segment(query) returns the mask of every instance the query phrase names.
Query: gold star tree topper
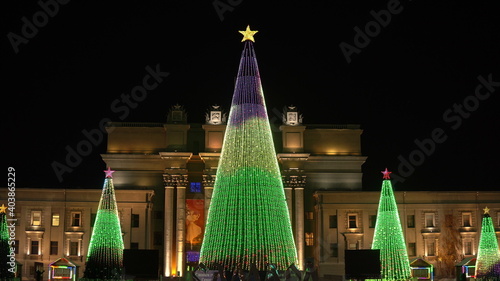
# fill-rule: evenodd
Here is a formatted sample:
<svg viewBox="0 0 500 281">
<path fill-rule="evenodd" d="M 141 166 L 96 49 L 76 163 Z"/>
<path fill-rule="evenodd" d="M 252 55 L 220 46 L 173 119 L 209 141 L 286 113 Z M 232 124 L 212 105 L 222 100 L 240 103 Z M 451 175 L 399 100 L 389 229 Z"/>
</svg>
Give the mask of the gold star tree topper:
<svg viewBox="0 0 500 281">
<path fill-rule="evenodd" d="M 0 213 L 6 213 L 6 212 L 7 206 L 6 208 L 4 204 L 3 203 L 0 207 Z"/>
<path fill-rule="evenodd" d="M 240 33 L 244 36 L 241 42 L 243 42 L 247 40 L 249 40 L 253 42 L 255 42 L 253 36 L 259 31 L 254 31 L 250 30 L 250 28 L 248 24 L 245 31 L 239 31 L 239 33 Z"/>
<path fill-rule="evenodd" d="M 485 214 L 489 214 L 490 209 L 487 207 L 486 207 L 483 209 L 484 213 Z"/>
</svg>

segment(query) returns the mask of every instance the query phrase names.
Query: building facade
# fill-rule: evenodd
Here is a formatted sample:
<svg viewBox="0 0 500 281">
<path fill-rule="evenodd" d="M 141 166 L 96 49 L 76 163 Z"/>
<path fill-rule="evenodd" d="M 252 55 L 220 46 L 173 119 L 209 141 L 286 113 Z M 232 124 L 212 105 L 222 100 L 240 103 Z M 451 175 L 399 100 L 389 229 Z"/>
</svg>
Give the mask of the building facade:
<svg viewBox="0 0 500 281">
<path fill-rule="evenodd" d="M 15 210 L 15 256 L 21 270 L 20 274 L 24 280 L 34 280 L 37 271 L 44 271 L 43 276 L 44 281 L 48 279 L 48 265 L 61 257 L 65 257 L 77 266 L 77 277 L 83 277 L 90 238 L 101 195 L 101 189 L 59 189 L 37 188 L 17 188 L 15 197 L 16 201 Z M 151 247 L 152 200 L 154 195 L 153 190 L 121 190 L 116 192 L 125 249 L 147 249 Z M 0 201 L 7 202 L 7 192 L 1 192 Z"/>
<path fill-rule="evenodd" d="M 159 276 L 185 276 L 198 265 L 199 254 L 224 136 L 226 114 L 219 106 L 211 107 L 207 112 L 204 124 L 187 122 L 187 113 L 183 107 L 176 105 L 169 110 L 166 123 L 124 123 L 112 122 L 107 125 L 108 136 L 106 153 L 101 155 L 104 162 L 115 171 L 113 177 L 126 249 L 153 249 L 159 252 L 160 269 Z M 318 266 L 319 275 L 327 280 L 335 278 L 340 280 L 345 273 L 344 249 L 371 249 L 380 192 L 362 191 L 362 166 L 367 157 L 361 154 L 361 130 L 358 125 L 314 124 L 302 124 L 302 117 L 294 106 L 284 108 L 279 124 L 272 124 L 275 145 L 282 175 L 299 261 L 298 267 L 303 270 L 308 260 Z M 34 280 L 36 269 L 45 269 L 44 279 L 47 279 L 47 265 L 63 256 L 79 266 L 78 274 L 82 277 L 94 218 L 101 193 L 100 189 L 69 189 L 17 188 L 16 193 L 16 243 L 16 260 L 23 265 L 23 280 Z M 459 192 L 396 191 L 395 194 L 410 259 L 421 258 L 438 268 L 445 235 L 452 233 L 458 239 L 459 260 L 477 255 L 483 208 L 488 207 L 496 225 L 500 232 L 500 192 Z M 7 192 L 1 192 L 0 201 L 6 201 Z"/>
<path fill-rule="evenodd" d="M 156 195 L 153 206 L 154 218 L 152 228 L 153 247 L 162 253 L 163 276 L 184 276 L 186 270 L 192 270 L 197 266 L 204 228 L 212 193 L 226 126 L 224 121 L 226 114 L 217 106 L 210 107 L 206 115 L 205 124 L 187 124 L 186 112 L 182 106 L 176 105 L 171 108 L 168 114 L 166 123 L 109 123 L 107 128 L 108 132 L 108 146 L 107 153 L 102 155 L 103 160 L 116 171 L 114 175 L 115 188 L 153 189 Z M 307 219 L 314 216 L 314 202 L 312 194 L 316 190 L 361 190 L 361 167 L 367 157 L 361 155 L 360 135 L 362 131 L 358 125 L 303 125 L 301 121 L 302 117 L 294 106 L 284 108 L 282 124 L 275 127 L 274 138 L 292 224 L 296 241 L 299 263 L 298 267 L 303 269 L 306 259 L 314 259 L 313 241 L 315 224 L 313 220 Z"/>
<path fill-rule="evenodd" d="M 490 209 L 489 213 L 493 218 L 498 237 L 500 237 L 500 193 L 493 191 L 476 192 L 468 191 L 396 191 L 395 195 L 404 236 L 407 246 L 408 255 L 410 260 L 420 258 L 433 265 L 435 274 L 439 276 L 449 265 L 443 264 L 443 257 L 449 253 L 449 249 L 453 248 L 456 253 L 454 264 L 477 255 L 483 214 L 486 207 Z M 353 192 L 335 191 L 316 191 L 314 195 L 316 202 L 317 222 L 316 231 L 319 235 L 315 246 L 321 275 L 340 278 L 344 273 L 345 264 L 344 255 L 344 250 L 371 249 L 377 214 L 380 192 L 357 191 Z"/>
</svg>

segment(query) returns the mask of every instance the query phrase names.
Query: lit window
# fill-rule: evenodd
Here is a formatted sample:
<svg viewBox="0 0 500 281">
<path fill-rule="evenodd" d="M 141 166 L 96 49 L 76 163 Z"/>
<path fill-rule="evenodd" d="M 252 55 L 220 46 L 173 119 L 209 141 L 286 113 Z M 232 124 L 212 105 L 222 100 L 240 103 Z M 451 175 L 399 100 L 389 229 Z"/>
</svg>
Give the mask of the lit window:
<svg viewBox="0 0 500 281">
<path fill-rule="evenodd" d="M 32 211 L 31 216 L 32 214 L 31 221 L 31 225 L 34 226 L 41 226 L 41 211 Z"/>
<path fill-rule="evenodd" d="M 201 191 L 201 183 L 199 182 L 191 182 L 190 185 L 190 192 L 196 193 L 200 193 Z"/>
<path fill-rule="evenodd" d="M 306 246 L 313 246 L 314 244 L 314 234 L 312 233 L 305 233 L 305 238 Z"/>
<path fill-rule="evenodd" d="M 52 213 L 52 226 L 59 226 L 60 221 L 60 217 L 58 213 L 54 213 L 53 215 Z"/>
<path fill-rule="evenodd" d="M 314 213 L 312 212 L 306 212 L 306 219 L 309 220 L 313 220 L 314 218 Z"/>
<path fill-rule="evenodd" d="M 72 212 L 71 215 L 71 226 L 76 227 L 80 227 L 81 225 L 81 212 Z"/>
<path fill-rule="evenodd" d="M 425 227 L 435 227 L 435 214 L 433 213 L 425 213 Z"/>
<path fill-rule="evenodd" d="M 465 227 L 471 227 L 472 225 L 472 213 L 468 212 L 464 213 L 462 213 L 462 226 Z"/>
<path fill-rule="evenodd" d="M 358 228 L 357 218 L 357 214 L 348 214 L 348 228 Z"/>
</svg>

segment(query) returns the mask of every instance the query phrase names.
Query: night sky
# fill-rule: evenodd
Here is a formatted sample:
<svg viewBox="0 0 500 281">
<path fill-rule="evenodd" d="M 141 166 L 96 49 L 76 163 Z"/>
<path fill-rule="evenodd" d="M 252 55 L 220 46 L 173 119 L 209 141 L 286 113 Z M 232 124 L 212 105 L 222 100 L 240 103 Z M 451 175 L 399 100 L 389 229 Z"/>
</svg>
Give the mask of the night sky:
<svg viewBox="0 0 500 281">
<path fill-rule="evenodd" d="M 16 168 L 17 187 L 67 187 L 102 188 L 105 165 L 99 154 L 105 152 L 105 141 L 101 142 L 59 181 L 50 165 L 55 161 L 65 163 L 66 146 L 75 148 L 85 137 L 82 131 L 97 129 L 101 120 L 132 122 L 165 122 L 168 109 L 176 103 L 186 106 L 190 122 L 202 123 L 207 106 L 217 104 L 229 108 L 242 47 L 239 31 L 248 25 L 257 30 L 255 47 L 269 114 L 274 123 L 279 124 L 272 112 L 286 105 L 296 105 L 303 114 L 305 124 L 360 124 L 363 130 L 362 151 L 368 158 L 363 167 L 363 189 L 380 190 L 382 169 L 388 168 L 405 179 L 394 184 L 395 190 L 495 190 L 499 187 L 496 180 L 500 150 L 500 98 L 500 49 L 498 11 L 492 2 L 422 1 L 367 1 L 366 5 L 358 1 L 287 1 L 282 3 L 247 1 L 146 1 L 111 3 L 92 1 L 44 1 L 49 6 L 46 13 L 37 1 L 8 1 L 2 9 L 2 98 L 2 165 L 7 180 L 7 166 Z M 119 111 L 111 105 L 123 105 L 121 94 L 129 95 L 134 87 L 141 84 L 148 67 L 170 73 L 132 109 Z M 411 171 L 399 167 L 412 157 L 415 164 Z M 34 16 L 38 26 L 36 32 L 28 27 Z M 341 45 L 352 51 L 349 56 L 344 55 Z M 418 142 L 426 144 L 422 151 Z"/>
</svg>

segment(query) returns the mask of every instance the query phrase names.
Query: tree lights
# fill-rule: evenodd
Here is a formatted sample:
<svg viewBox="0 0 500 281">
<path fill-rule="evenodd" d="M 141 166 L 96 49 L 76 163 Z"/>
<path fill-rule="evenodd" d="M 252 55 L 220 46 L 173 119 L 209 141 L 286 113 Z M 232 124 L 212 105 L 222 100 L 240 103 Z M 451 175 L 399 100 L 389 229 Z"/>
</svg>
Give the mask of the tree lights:
<svg viewBox="0 0 500 281">
<path fill-rule="evenodd" d="M 212 199 L 208 215 L 204 238 L 201 250 L 200 262 L 212 266 L 216 263 L 222 264 L 227 269 L 240 268 L 248 270 L 253 262 L 260 271 L 267 270 L 267 264 L 274 264 L 281 270 L 285 270 L 292 264 L 297 263 L 297 256 L 280 172 L 276 156 L 266 109 L 257 62 L 252 42 L 255 31 L 249 31 L 248 27 L 244 34 L 244 45 L 222 150 Z"/>
<path fill-rule="evenodd" d="M 397 207 L 390 179 L 390 173 L 387 169 L 383 172 L 383 181 L 373 241 L 372 249 L 380 249 L 381 271 L 383 280 L 409 280 L 411 273 L 407 252 Z"/>
<path fill-rule="evenodd" d="M 85 276 L 84 278 L 89 279 L 116 280 L 121 279 L 123 264 L 123 252 L 124 246 L 115 195 L 112 177 L 113 171 L 108 168 L 105 172 L 106 176 L 98 209 L 90 242 L 86 265 Z"/>
<path fill-rule="evenodd" d="M 493 223 L 491 218 L 489 214 L 489 209 L 486 207 L 484 210 L 484 214 L 482 222 L 482 226 L 479 244 L 478 248 L 478 252 L 476 266 L 476 278 L 479 280 L 489 280 L 493 281 L 500 280 L 500 253 Z"/>
<path fill-rule="evenodd" d="M 0 207 L 0 265 L 0 280 L 10 280 L 14 277 L 15 261 L 14 245 L 13 244 L 14 240 L 10 240 L 10 236 L 7 221 L 6 211 L 7 209 L 3 203 Z M 15 245 L 17 247 L 19 246 Z"/>
</svg>

